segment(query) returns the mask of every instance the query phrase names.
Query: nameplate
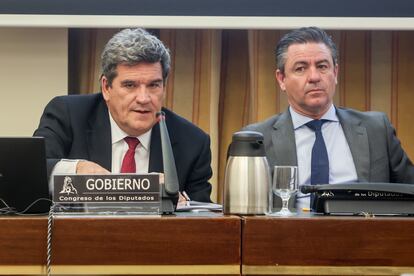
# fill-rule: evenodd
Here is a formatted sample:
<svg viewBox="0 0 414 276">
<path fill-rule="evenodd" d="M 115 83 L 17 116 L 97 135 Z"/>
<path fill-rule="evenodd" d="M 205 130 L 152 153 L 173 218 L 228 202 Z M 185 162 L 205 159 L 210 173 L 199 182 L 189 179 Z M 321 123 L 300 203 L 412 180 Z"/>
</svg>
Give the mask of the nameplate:
<svg viewBox="0 0 414 276">
<path fill-rule="evenodd" d="M 161 200 L 159 174 L 111 174 L 107 175 L 54 175 L 54 182 L 53 201 L 57 204 L 68 205 L 72 204 L 77 205 L 80 203 L 86 203 L 94 208 L 101 208 L 121 206 L 123 208 L 131 206 L 145 210 L 147 208 L 153 209 L 154 207 L 159 208 Z"/>
</svg>

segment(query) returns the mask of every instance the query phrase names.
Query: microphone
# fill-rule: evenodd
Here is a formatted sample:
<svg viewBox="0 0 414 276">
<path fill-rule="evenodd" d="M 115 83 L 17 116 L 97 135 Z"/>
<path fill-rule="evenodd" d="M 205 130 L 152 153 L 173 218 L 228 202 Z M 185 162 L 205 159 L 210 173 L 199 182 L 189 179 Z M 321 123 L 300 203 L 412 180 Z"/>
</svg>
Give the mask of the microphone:
<svg viewBox="0 0 414 276">
<path fill-rule="evenodd" d="M 301 185 L 300 187 L 300 191 L 304 194 L 313 193 L 318 191 L 320 187 L 320 185 Z"/>
<path fill-rule="evenodd" d="M 161 209 L 163 213 L 169 214 L 173 213 L 177 204 L 179 195 L 179 182 L 176 169 L 175 162 L 167 127 L 165 121 L 165 113 L 162 111 L 156 113 L 156 115 L 159 120 L 161 142 L 164 174 L 164 185 L 161 186 L 162 192 L 162 198 Z"/>
</svg>

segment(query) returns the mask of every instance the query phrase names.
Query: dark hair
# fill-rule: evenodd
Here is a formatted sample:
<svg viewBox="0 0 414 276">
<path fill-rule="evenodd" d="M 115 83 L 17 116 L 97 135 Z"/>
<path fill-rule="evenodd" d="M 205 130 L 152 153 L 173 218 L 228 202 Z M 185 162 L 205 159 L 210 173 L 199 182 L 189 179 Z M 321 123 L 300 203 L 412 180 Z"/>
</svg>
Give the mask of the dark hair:
<svg viewBox="0 0 414 276">
<path fill-rule="evenodd" d="M 275 50 L 275 55 L 277 68 L 284 74 L 284 69 L 286 61 L 286 54 L 290 45 L 295 44 L 303 44 L 312 42 L 315 43 L 323 43 L 330 49 L 334 65 L 338 64 L 337 63 L 337 59 L 338 53 L 337 48 L 335 44 L 332 40 L 330 36 L 323 30 L 319 28 L 315 27 L 305 27 L 292 31 L 284 35 L 278 43 Z"/>
<path fill-rule="evenodd" d="M 146 62 L 153 63 L 160 62 L 161 64 L 164 84 L 167 80 L 170 68 L 170 56 L 169 51 L 160 40 L 143 29 L 139 28 L 133 29 L 125 29 L 119 32 L 112 37 L 105 46 L 101 56 L 102 62 L 102 75 L 106 77 L 108 81 L 108 85 L 111 86 L 113 80 L 117 75 L 116 67 L 120 64 L 131 65 L 135 65 L 141 62 Z"/>
</svg>

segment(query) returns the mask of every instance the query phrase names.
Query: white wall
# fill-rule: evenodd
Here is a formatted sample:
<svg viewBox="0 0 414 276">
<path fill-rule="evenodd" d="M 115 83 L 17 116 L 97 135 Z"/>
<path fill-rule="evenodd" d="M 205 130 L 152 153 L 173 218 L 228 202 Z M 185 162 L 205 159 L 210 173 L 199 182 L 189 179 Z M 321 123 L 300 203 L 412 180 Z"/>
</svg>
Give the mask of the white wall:
<svg viewBox="0 0 414 276">
<path fill-rule="evenodd" d="M 31 136 L 37 126 L 44 107 L 53 96 L 67 93 L 68 72 L 67 57 L 68 47 L 67 28 L 10 28 L 4 27 L 0 29 L 0 136 Z"/>
</svg>

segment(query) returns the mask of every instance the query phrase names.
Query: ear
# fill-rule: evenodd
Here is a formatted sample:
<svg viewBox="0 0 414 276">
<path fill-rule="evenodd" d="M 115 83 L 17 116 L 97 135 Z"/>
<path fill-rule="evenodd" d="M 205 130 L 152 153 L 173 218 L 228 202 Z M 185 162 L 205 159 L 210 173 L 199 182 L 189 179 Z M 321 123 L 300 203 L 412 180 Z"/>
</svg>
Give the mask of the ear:
<svg viewBox="0 0 414 276">
<path fill-rule="evenodd" d="M 107 101 L 108 101 L 110 97 L 110 95 L 111 87 L 109 86 L 108 79 L 104 76 L 102 76 L 101 79 L 101 88 L 103 96 L 106 102 Z"/>
<path fill-rule="evenodd" d="M 338 84 L 338 80 L 339 66 L 337 63 L 334 68 L 335 82 L 335 84 Z"/>
<path fill-rule="evenodd" d="M 285 91 L 286 90 L 285 81 L 285 74 L 283 73 L 278 69 L 275 72 L 275 77 L 278 82 L 280 87 L 282 91 Z"/>
</svg>

